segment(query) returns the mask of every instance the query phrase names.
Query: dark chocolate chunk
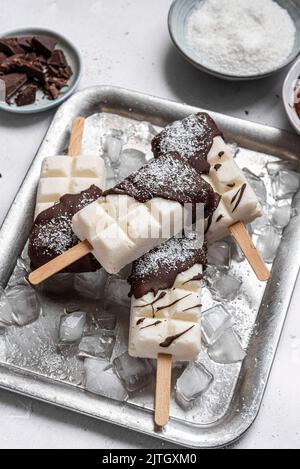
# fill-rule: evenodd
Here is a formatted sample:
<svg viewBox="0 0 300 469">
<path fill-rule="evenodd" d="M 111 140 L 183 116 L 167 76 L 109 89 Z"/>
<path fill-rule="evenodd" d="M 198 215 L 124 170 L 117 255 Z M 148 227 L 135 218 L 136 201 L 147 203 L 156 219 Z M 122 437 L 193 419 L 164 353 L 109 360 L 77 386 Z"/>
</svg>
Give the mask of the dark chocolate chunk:
<svg viewBox="0 0 300 469">
<path fill-rule="evenodd" d="M 210 165 L 207 160 L 208 154 L 213 144 L 213 139 L 217 136 L 222 136 L 222 134 L 214 122 L 208 114 L 204 113 L 200 113 L 190 116 L 182 120 L 169 125 L 152 140 L 152 150 L 156 159 L 169 151 L 176 151 L 185 159 L 201 174 L 208 174 L 210 169 Z"/>
<path fill-rule="evenodd" d="M 32 43 L 32 36 L 25 36 L 23 37 L 18 37 L 17 39 L 19 46 L 27 52 L 31 52 L 33 48 Z"/>
<path fill-rule="evenodd" d="M 9 56 L 17 54 L 21 54 L 25 51 L 20 47 L 16 38 L 3 38 L 1 39 L 0 40 L 0 52 L 4 52 L 5 54 Z"/>
<path fill-rule="evenodd" d="M 186 271 L 196 264 L 200 264 L 205 267 L 207 263 L 206 246 L 200 243 L 195 234 L 191 234 L 186 237 L 180 238 L 173 238 L 150 251 L 134 262 L 131 274 L 128 281 L 131 286 L 130 294 L 136 298 L 140 298 L 150 292 L 157 294 L 159 290 L 164 290 L 172 287 L 178 274 Z M 152 304 L 154 306 L 158 299 L 162 299 L 165 295 L 165 291 L 161 293 L 164 295 L 155 300 Z"/>
<path fill-rule="evenodd" d="M 1 80 L 5 83 L 6 89 L 6 101 L 10 98 L 27 82 L 27 78 L 26 74 L 20 73 L 11 73 L 11 74 L 0 76 L 0 80 Z"/>
<path fill-rule="evenodd" d="M 56 49 L 52 54 L 50 58 L 49 58 L 47 62 L 49 66 L 50 65 L 56 67 L 62 67 L 64 68 L 68 66 L 68 64 L 65 55 L 63 51 L 59 49 Z"/>
<path fill-rule="evenodd" d="M 31 268 L 35 269 L 43 265 L 52 259 L 78 244 L 79 240 L 72 231 L 72 219 L 75 213 L 96 200 L 102 195 L 102 190 L 93 185 L 88 189 L 78 194 L 72 195 L 68 194 L 63 196 L 58 203 L 39 214 L 34 222 L 29 239 L 29 247 L 28 251 L 31 262 Z M 96 260 L 92 254 L 89 254 L 70 266 L 64 271 L 76 273 L 96 271 L 100 268 L 100 264 Z"/>
<path fill-rule="evenodd" d="M 223 166 L 220 164 L 216 164 L 214 167 L 215 171 L 217 171 Z"/>
<path fill-rule="evenodd" d="M 155 197 L 160 197 L 169 200 L 177 201 L 182 204 L 190 203 L 195 208 L 198 203 L 204 204 L 204 214 L 205 218 L 215 211 L 220 201 L 220 197 L 207 182 L 203 179 L 191 165 L 176 152 L 170 152 L 163 155 L 159 158 L 151 161 L 136 172 L 131 175 L 113 188 L 105 192 L 105 195 L 114 194 L 125 194 L 130 196 L 143 203 Z"/>
<path fill-rule="evenodd" d="M 32 44 L 35 50 L 46 57 L 50 57 L 52 54 L 58 41 L 56 38 L 50 36 L 38 35 L 39 36 L 34 36 L 32 39 Z"/>
<path fill-rule="evenodd" d="M 33 84 L 29 84 L 24 90 L 20 91 L 16 99 L 16 102 L 17 106 L 22 106 L 32 104 L 36 101 L 36 96 L 37 86 Z"/>
<path fill-rule="evenodd" d="M 42 82 L 44 75 L 43 67 L 38 60 L 34 62 L 26 57 L 25 54 L 19 54 L 7 58 L 0 66 L 0 70 L 4 73 L 26 73 L 27 77 L 31 79 L 36 79 Z"/>
</svg>

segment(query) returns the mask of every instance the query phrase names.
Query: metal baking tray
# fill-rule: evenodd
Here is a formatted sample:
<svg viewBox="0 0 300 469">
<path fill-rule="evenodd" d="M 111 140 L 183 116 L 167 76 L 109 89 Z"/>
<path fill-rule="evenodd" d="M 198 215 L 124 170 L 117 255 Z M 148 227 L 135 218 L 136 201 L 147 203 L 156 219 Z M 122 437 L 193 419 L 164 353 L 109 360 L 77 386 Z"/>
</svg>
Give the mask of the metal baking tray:
<svg viewBox="0 0 300 469">
<path fill-rule="evenodd" d="M 153 426 L 153 387 L 145 393 L 140 393 L 125 402 L 120 402 L 86 392 L 80 383 L 71 383 L 62 376 L 54 376 L 44 370 L 22 365 L 22 361 L 9 361 L 0 356 L 0 387 L 77 412 L 182 445 L 195 448 L 221 447 L 232 443 L 244 434 L 256 418 L 261 404 L 300 266 L 300 194 L 294 197 L 294 216 L 285 230 L 272 270 L 272 279 L 266 286 L 258 281 L 245 262 L 234 267 L 243 280 L 242 292 L 236 303 L 235 325 L 243 346 L 248 352 L 243 364 L 219 365 L 210 363 L 204 351 L 202 359 L 215 376 L 214 384 L 203 396 L 197 406 L 188 412 L 183 411 L 172 399 L 170 421 L 163 433 L 155 433 Z M 110 86 L 100 86 L 87 89 L 76 94 L 58 110 L 39 150 L 29 170 L 0 231 L 0 285 L 5 287 L 28 238 L 33 218 L 36 190 L 42 159 L 49 155 L 61 153 L 67 146 L 71 124 L 75 116 L 82 115 L 87 118 L 104 113 L 121 116 L 131 121 L 146 121 L 158 127 L 196 112 L 198 108 Z M 212 112 L 212 116 L 223 131 L 226 139 L 239 147 L 238 162 L 259 173 L 266 162 L 279 158 L 297 163 L 300 153 L 300 138 L 287 132 Z M 23 332 L 20 328 L 15 331 L 15 337 Z"/>
</svg>

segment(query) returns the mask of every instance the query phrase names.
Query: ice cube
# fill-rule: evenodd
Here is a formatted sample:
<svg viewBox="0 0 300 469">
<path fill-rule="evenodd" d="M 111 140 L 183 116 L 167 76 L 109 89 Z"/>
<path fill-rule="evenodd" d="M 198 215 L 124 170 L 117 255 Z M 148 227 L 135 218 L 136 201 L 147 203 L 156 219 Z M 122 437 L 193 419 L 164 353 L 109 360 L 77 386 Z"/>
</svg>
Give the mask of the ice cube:
<svg viewBox="0 0 300 469">
<path fill-rule="evenodd" d="M 288 201 L 282 200 L 283 201 L 279 201 L 278 205 L 272 207 L 270 211 L 270 220 L 273 225 L 277 228 L 282 229 L 286 227 L 289 223 L 292 216 L 292 209 L 291 205 Z"/>
<path fill-rule="evenodd" d="M 3 333 L 5 327 L 8 326 L 15 324 L 15 322 L 13 316 L 13 312 L 10 304 L 3 288 L 0 285 L 0 328 L 3 329 Z"/>
<path fill-rule="evenodd" d="M 279 161 L 274 161 L 270 162 L 266 165 L 268 173 L 270 176 L 274 176 L 283 170 L 296 171 L 299 169 L 299 162 L 287 161 L 277 160 Z"/>
<path fill-rule="evenodd" d="M 105 149 L 110 160 L 112 165 L 117 167 L 120 163 L 120 157 L 122 150 L 123 146 L 123 142 L 121 138 L 117 135 L 107 135 L 105 141 Z"/>
<path fill-rule="evenodd" d="M 283 170 L 274 176 L 272 184 L 273 194 L 276 200 L 289 198 L 293 197 L 299 188 L 300 182 L 300 176 L 298 173 L 286 170 Z"/>
<path fill-rule="evenodd" d="M 266 204 L 263 211 L 263 215 L 251 223 L 251 228 L 254 234 L 260 234 L 264 232 L 266 226 L 270 224 L 270 207 Z"/>
<path fill-rule="evenodd" d="M 261 204 L 265 204 L 267 199 L 267 190 L 263 180 L 247 168 L 243 168 L 243 172 L 246 178 L 250 184 L 257 196 L 257 197 Z"/>
<path fill-rule="evenodd" d="M 146 162 L 145 153 L 135 149 L 129 148 L 123 151 L 120 160 L 120 167 L 118 176 L 120 181 L 128 176 L 142 167 Z"/>
<path fill-rule="evenodd" d="M 268 263 L 272 263 L 275 257 L 281 241 L 281 236 L 279 232 L 272 226 L 266 226 L 264 230 L 257 239 L 256 244 L 257 249 L 262 255 L 264 261 Z"/>
<path fill-rule="evenodd" d="M 150 123 L 146 122 L 141 122 L 135 125 L 134 133 L 138 136 L 141 138 L 140 139 L 146 143 L 151 143 L 152 139 L 156 136 L 158 132 L 156 130 Z"/>
<path fill-rule="evenodd" d="M 208 251 L 208 263 L 209 265 L 213 265 L 220 268 L 229 269 L 231 262 L 231 249 L 228 243 L 221 241 L 219 241 L 209 246 Z"/>
<path fill-rule="evenodd" d="M 149 385 L 152 380 L 153 376 L 153 370 L 150 362 L 146 359 L 132 357 L 126 352 L 114 359 L 113 364 L 116 372 L 119 377 L 122 381 L 124 385 L 128 392 L 135 392 Z"/>
<path fill-rule="evenodd" d="M 28 278 L 29 270 L 28 266 L 27 266 L 24 261 L 20 256 L 17 261 L 16 266 L 9 280 L 8 284 L 8 288 L 11 288 L 17 285 L 24 285 L 28 286 L 29 284 L 27 278 Z"/>
<path fill-rule="evenodd" d="M 6 292 L 7 298 L 9 302 L 13 312 L 13 318 L 16 324 L 20 326 L 26 325 L 38 319 L 42 310 L 41 306 L 36 294 L 35 290 L 28 285 L 17 285 L 12 288 L 9 288 Z"/>
<path fill-rule="evenodd" d="M 229 274 L 225 274 L 215 278 L 211 285 L 212 292 L 213 296 L 217 299 L 230 301 L 234 300 L 237 296 L 240 290 L 242 284 L 241 280 L 236 278 Z"/>
<path fill-rule="evenodd" d="M 109 310 L 104 310 L 98 311 L 95 313 L 91 315 L 89 315 L 90 329 L 92 331 L 96 331 L 100 329 L 101 330 L 102 329 L 111 331 L 115 329 L 117 318 L 116 320 L 116 315 L 113 313 L 108 309 Z"/>
<path fill-rule="evenodd" d="M 243 252 L 233 237 L 231 237 L 228 242 L 230 246 L 231 250 L 231 259 L 239 263 L 244 261 L 245 260 L 245 256 Z"/>
<path fill-rule="evenodd" d="M 85 376 L 85 386 L 88 391 L 92 393 L 107 397 L 112 399 L 120 401 L 124 401 L 128 397 L 126 391 L 124 387 L 119 379 L 113 371 L 112 368 L 108 368 L 109 364 L 107 361 L 90 358 L 86 358 L 84 362 Z"/>
<path fill-rule="evenodd" d="M 132 271 L 132 264 L 129 264 L 126 266 L 118 272 L 117 276 L 122 279 L 127 280 L 130 275 Z"/>
<path fill-rule="evenodd" d="M 76 274 L 74 277 L 74 289 L 82 296 L 91 299 L 98 299 L 103 298 L 104 293 L 104 289 L 108 276 L 108 275 L 103 268 L 95 272 L 84 273 L 80 274 Z"/>
<path fill-rule="evenodd" d="M 196 400 L 207 391 L 213 380 L 213 375 L 200 363 L 195 362 L 189 365 L 184 371 L 177 381 L 175 390 L 176 394 L 176 399 L 179 405 L 181 405 L 185 409 L 192 407 Z"/>
<path fill-rule="evenodd" d="M 61 319 L 59 331 L 59 338 L 62 343 L 70 343 L 80 341 L 83 334 L 86 321 L 86 313 L 80 311 L 76 312 L 62 316 Z"/>
<path fill-rule="evenodd" d="M 225 307 L 220 304 L 215 306 L 204 312 L 202 316 L 201 323 L 202 331 L 204 340 L 207 345 L 213 344 L 222 334 L 227 328 L 231 327 L 231 317 Z"/>
<path fill-rule="evenodd" d="M 109 277 L 105 286 L 104 295 L 106 303 L 110 304 L 114 304 L 122 306 L 126 306 L 126 307 L 130 305 L 130 299 L 129 297 L 130 287 L 129 283 L 125 280 L 116 276 L 109 276 Z"/>
<path fill-rule="evenodd" d="M 223 333 L 208 349 L 208 353 L 211 359 L 217 363 L 224 364 L 230 364 L 239 362 L 244 360 L 246 354 L 242 347 L 238 338 L 232 328 L 227 328 Z"/>
<path fill-rule="evenodd" d="M 92 335 L 84 336 L 81 340 L 79 344 L 78 351 L 78 356 L 82 358 L 90 357 L 99 358 L 105 358 L 109 360 L 111 356 L 115 341 L 115 336 L 105 334 L 105 331 L 99 332 Z"/>
</svg>

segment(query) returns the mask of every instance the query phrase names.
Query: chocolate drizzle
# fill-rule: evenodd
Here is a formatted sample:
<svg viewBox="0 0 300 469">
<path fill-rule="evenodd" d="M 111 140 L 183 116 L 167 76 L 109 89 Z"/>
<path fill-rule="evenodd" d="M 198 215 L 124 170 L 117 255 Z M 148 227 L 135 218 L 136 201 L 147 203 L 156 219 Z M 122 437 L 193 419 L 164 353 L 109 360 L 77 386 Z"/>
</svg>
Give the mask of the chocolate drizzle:
<svg viewBox="0 0 300 469">
<path fill-rule="evenodd" d="M 161 324 L 162 322 L 163 321 L 159 320 L 155 322 L 146 326 L 140 328 L 140 330 L 141 330 L 155 326 Z"/>
<path fill-rule="evenodd" d="M 222 164 L 218 164 L 214 165 L 215 172 L 216 171 L 218 171 L 222 166 Z"/>
<path fill-rule="evenodd" d="M 145 321 L 146 318 L 142 318 L 138 320 L 136 324 L 137 326 L 141 324 Z"/>
<path fill-rule="evenodd" d="M 168 289 L 173 287 L 178 274 L 186 271 L 196 264 L 200 264 L 206 266 L 207 261 L 206 254 L 206 247 L 199 243 L 195 234 L 188 237 L 180 238 L 173 238 L 150 251 L 133 263 L 133 267 L 132 272 L 128 280 L 131 286 L 130 295 L 134 295 L 136 299 L 143 297 L 147 293 L 151 292 L 156 296 L 159 291 Z"/>
<path fill-rule="evenodd" d="M 189 328 L 181 333 L 171 336 L 167 337 L 163 342 L 159 344 L 160 347 L 167 348 L 176 340 L 182 336 L 190 331 L 190 330 L 194 328 L 194 325 Z"/>
<path fill-rule="evenodd" d="M 242 185 L 233 198 L 232 197 L 231 204 L 232 204 L 237 200 L 236 204 L 233 209 L 232 212 L 233 214 L 238 207 L 242 199 L 247 186 L 246 182 L 245 184 Z"/>
<path fill-rule="evenodd" d="M 196 308 L 201 308 L 202 306 L 202 304 L 197 304 L 193 306 L 183 310 L 182 312 L 186 312 Z"/>
<path fill-rule="evenodd" d="M 215 210 L 219 202 L 220 198 L 219 194 L 215 193 L 212 187 L 176 152 L 170 152 L 163 155 L 158 159 L 152 161 L 135 172 L 114 187 L 103 193 L 104 196 L 114 194 L 125 194 L 134 198 L 139 202 L 144 203 L 156 197 L 178 202 L 181 204 L 189 203 L 195 206 L 200 203 L 204 204 L 204 216 L 207 217 Z"/>
<path fill-rule="evenodd" d="M 185 284 L 195 281 L 199 281 L 203 280 L 203 275 L 201 274 L 199 274 L 195 276 L 183 283 L 183 285 L 187 285 Z"/>
<path fill-rule="evenodd" d="M 195 168 L 198 173 L 203 174 L 208 174 L 210 169 L 210 165 L 206 159 L 212 147 L 214 138 L 218 136 L 222 136 L 222 134 L 211 117 L 206 113 L 200 113 L 189 116 L 181 121 L 177 121 L 169 125 L 152 140 L 152 150 L 156 159 L 169 151 L 175 151 L 188 161 L 191 166 Z"/>
<path fill-rule="evenodd" d="M 171 307 L 177 304 L 188 297 L 192 295 L 192 293 L 191 293 L 189 294 L 188 294 L 181 298 L 176 300 L 173 302 L 169 304 L 161 306 L 157 308 L 157 312 L 158 312 Z"/>
<path fill-rule="evenodd" d="M 227 187 L 232 188 L 234 188 L 236 184 L 234 183 L 230 183 L 232 184 L 227 184 Z"/>
<path fill-rule="evenodd" d="M 168 293 L 164 292 L 165 291 L 161 292 L 159 296 L 152 302 L 144 305 L 139 305 L 134 307 L 137 308 L 146 308 L 144 307 L 151 306 L 152 308 L 153 319 L 155 316 L 155 310 L 154 305 L 159 301 L 164 298 L 167 294 Z"/>
<path fill-rule="evenodd" d="M 225 217 L 221 214 L 220 214 L 216 220 L 216 223 L 220 222 L 222 219 L 223 218 Z"/>
<path fill-rule="evenodd" d="M 226 152 L 222 151 L 221 152 L 220 151 L 218 155 L 221 159 L 222 157 L 225 153 Z"/>
<path fill-rule="evenodd" d="M 68 194 L 61 197 L 60 201 L 51 207 L 39 214 L 34 222 L 29 239 L 29 246 L 28 251 L 31 262 L 31 268 L 36 269 L 43 265 L 64 252 L 78 244 L 79 240 L 72 231 L 72 219 L 75 213 L 96 200 L 102 195 L 102 190 L 93 185 L 88 189 L 78 194 Z M 65 271 L 75 273 L 95 271 L 101 267 L 91 253 L 68 267 Z"/>
</svg>

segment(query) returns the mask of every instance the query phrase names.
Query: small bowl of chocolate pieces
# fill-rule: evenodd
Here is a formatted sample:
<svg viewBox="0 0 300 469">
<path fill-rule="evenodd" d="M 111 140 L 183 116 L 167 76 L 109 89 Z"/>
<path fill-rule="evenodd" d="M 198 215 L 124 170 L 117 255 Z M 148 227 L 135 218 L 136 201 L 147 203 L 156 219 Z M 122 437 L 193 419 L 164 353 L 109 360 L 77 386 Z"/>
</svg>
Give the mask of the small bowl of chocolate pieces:
<svg viewBox="0 0 300 469">
<path fill-rule="evenodd" d="M 71 95 L 77 86 L 80 79 L 82 66 L 80 54 L 76 47 L 60 34 L 49 30 L 38 28 L 24 28 L 0 35 L 0 109 L 12 112 L 26 114 L 48 110 L 59 105 Z"/>
</svg>

